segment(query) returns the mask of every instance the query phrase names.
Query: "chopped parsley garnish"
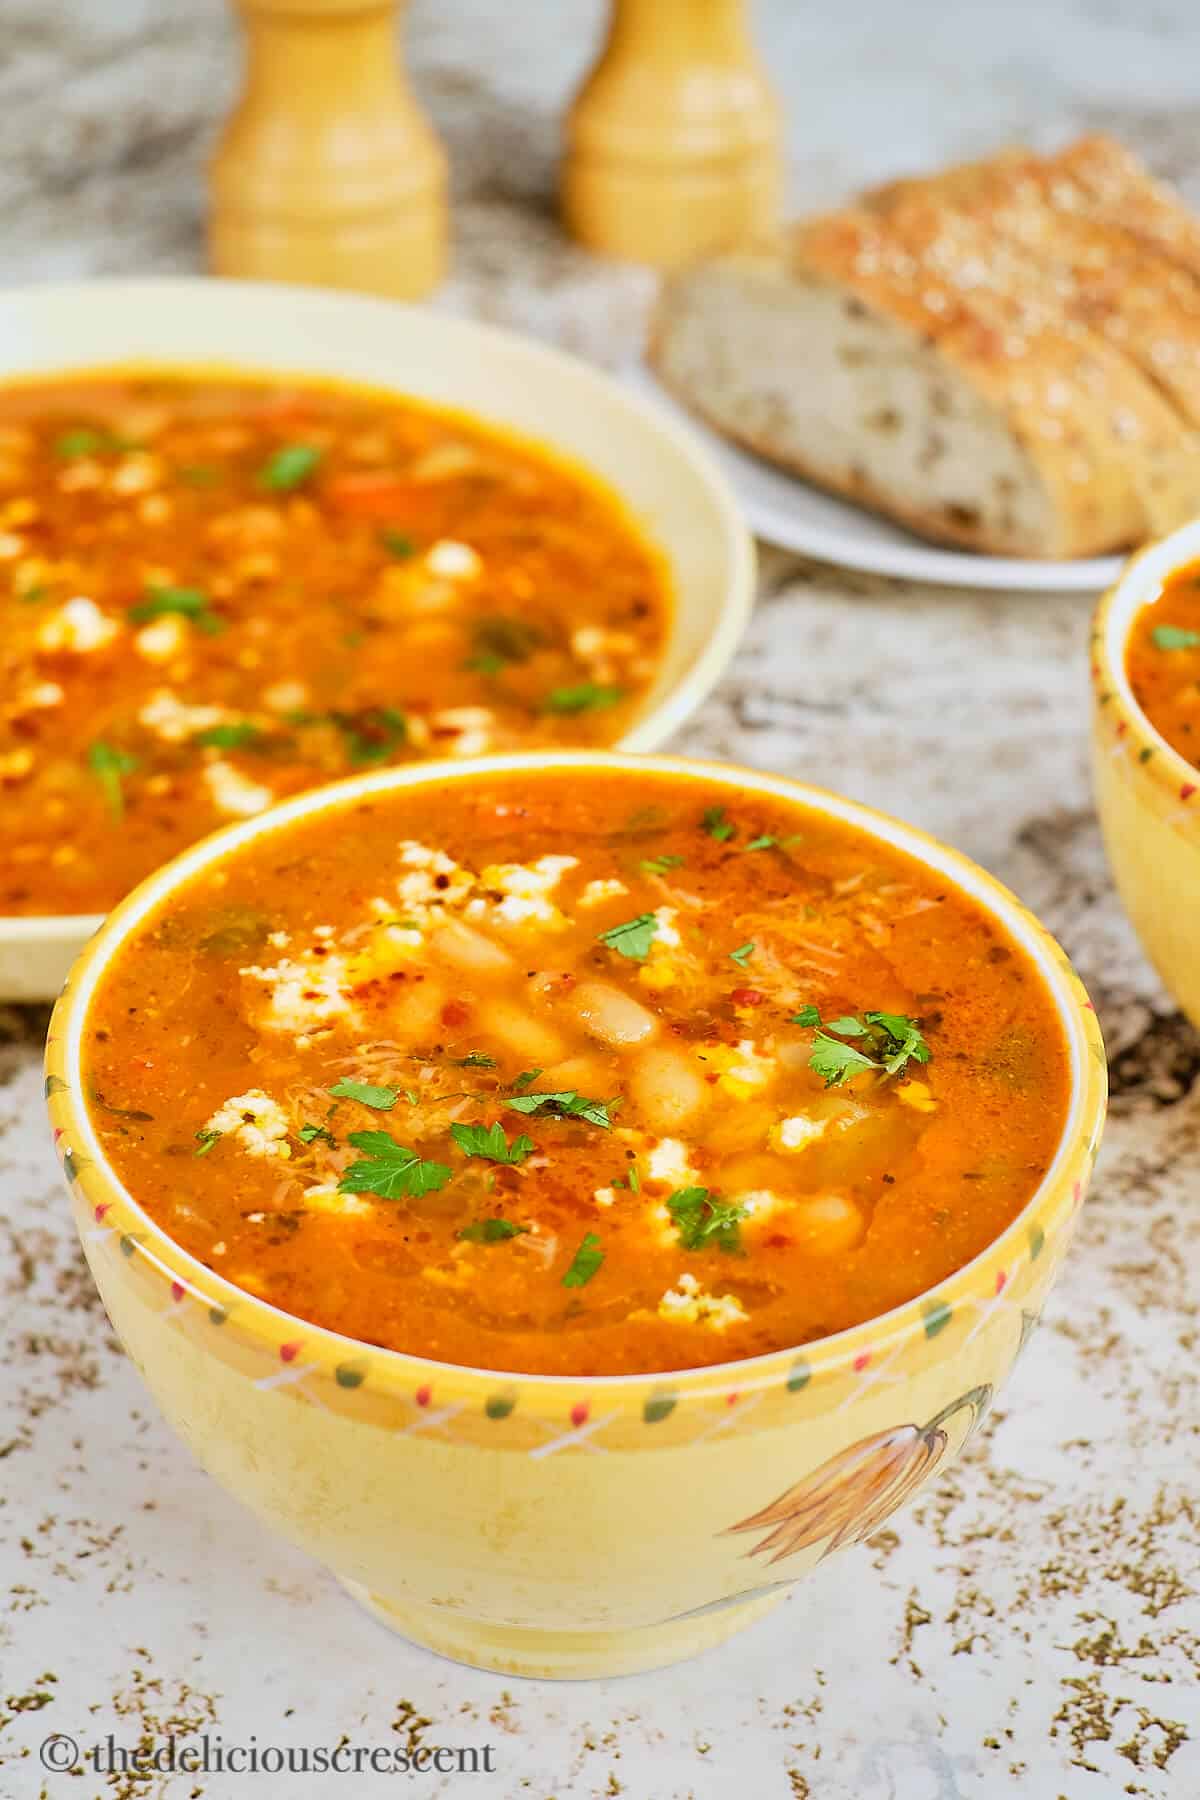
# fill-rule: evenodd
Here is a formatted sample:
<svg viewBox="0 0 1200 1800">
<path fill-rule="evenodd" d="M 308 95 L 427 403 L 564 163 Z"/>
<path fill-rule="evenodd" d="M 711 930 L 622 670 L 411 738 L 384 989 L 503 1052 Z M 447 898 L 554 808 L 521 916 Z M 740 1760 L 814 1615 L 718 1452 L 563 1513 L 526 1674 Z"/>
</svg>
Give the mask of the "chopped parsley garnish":
<svg viewBox="0 0 1200 1800">
<path fill-rule="evenodd" d="M 390 1087 L 360 1082 L 344 1077 L 327 1090 L 332 1097 L 351 1099 L 376 1110 L 389 1110 L 394 1107 L 399 1097 L 399 1091 Z"/>
<path fill-rule="evenodd" d="M 208 1154 L 223 1135 L 223 1133 L 207 1129 L 201 1129 L 194 1134 L 199 1146 L 194 1154 L 198 1157 Z"/>
<path fill-rule="evenodd" d="M 351 1164 L 339 1178 L 339 1191 L 354 1193 L 370 1192 L 387 1200 L 407 1196 L 417 1197 L 442 1189 L 451 1178 L 452 1170 L 441 1163 L 423 1159 L 412 1149 L 402 1146 L 388 1133 L 381 1131 L 352 1132 L 348 1137 L 351 1145 L 364 1153 L 363 1159 Z"/>
<path fill-rule="evenodd" d="M 260 486 L 270 491 L 283 492 L 291 491 L 304 484 L 315 471 L 322 458 L 322 451 L 318 447 L 302 444 L 280 446 L 270 457 L 259 472 L 258 480 Z"/>
<path fill-rule="evenodd" d="M 639 868 L 644 872 L 650 874 L 665 874 L 671 870 L 684 864 L 685 858 L 681 855 L 668 853 L 655 857 L 642 859 L 639 864 Z"/>
<path fill-rule="evenodd" d="M 730 952 L 730 958 L 740 967 L 744 969 L 749 958 L 756 948 L 755 941 L 747 941 Z"/>
<path fill-rule="evenodd" d="M 543 1072 L 541 1068 L 535 1068 L 518 1073 L 511 1084 L 512 1089 L 517 1092 L 522 1092 L 530 1086 Z"/>
<path fill-rule="evenodd" d="M 301 1142 L 307 1145 L 319 1140 L 322 1140 L 335 1149 L 338 1142 L 326 1127 L 313 1124 L 305 1124 L 299 1128 L 298 1135 Z"/>
<path fill-rule="evenodd" d="M 620 687 L 587 682 L 576 685 L 554 688 L 545 699 L 544 710 L 553 713 L 568 715 L 607 708 L 619 703 L 624 697 L 624 690 Z"/>
<path fill-rule="evenodd" d="M 536 627 L 518 618 L 501 615 L 489 615 L 477 619 L 473 625 L 474 653 L 465 666 L 469 669 L 488 674 L 497 674 L 506 664 L 526 662 L 543 641 L 542 634 Z"/>
<path fill-rule="evenodd" d="M 123 785 L 123 778 L 137 769 L 139 765 L 138 759 L 130 753 L 100 741 L 92 742 L 87 753 L 88 767 L 99 781 L 110 812 L 114 818 L 123 818 L 125 807 Z"/>
<path fill-rule="evenodd" d="M 905 1016 L 881 1011 L 869 1011 L 860 1016 L 842 1016 L 823 1026 L 816 1006 L 806 1005 L 790 1021 L 805 1027 L 819 1027 L 808 1065 L 825 1080 L 826 1086 L 835 1086 L 868 1069 L 878 1069 L 888 1076 L 902 1072 L 911 1061 L 923 1064 L 930 1060 L 931 1052 L 917 1022 Z M 875 1055 L 871 1056 L 843 1040 L 847 1038 L 866 1040 Z"/>
<path fill-rule="evenodd" d="M 819 1010 L 815 1005 L 806 1004 L 790 1017 L 789 1022 L 806 1028 L 817 1027 L 821 1023 Z"/>
<path fill-rule="evenodd" d="M 611 1128 L 610 1110 L 617 1102 L 591 1099 L 572 1090 L 562 1092 L 525 1094 L 509 1100 L 508 1107 L 526 1115 L 544 1111 L 565 1118 L 578 1118 L 607 1130 Z"/>
<path fill-rule="evenodd" d="M 353 714 L 334 713 L 329 717 L 343 735 L 349 760 L 353 764 L 359 766 L 385 761 L 407 740 L 407 722 L 404 714 L 394 707 L 380 706 L 363 709 Z"/>
<path fill-rule="evenodd" d="M 379 541 L 392 557 L 398 560 L 406 560 L 416 554 L 417 547 L 413 539 L 407 534 L 395 528 L 385 527 L 379 531 Z"/>
<path fill-rule="evenodd" d="M 492 1243 L 513 1239 L 516 1235 L 528 1233 L 531 1228 L 498 1216 L 494 1216 L 472 1222 L 457 1233 L 459 1239 L 471 1242 Z"/>
<path fill-rule="evenodd" d="M 186 587 L 152 586 L 147 589 L 147 599 L 127 609 L 131 622 L 142 624 L 166 615 L 177 615 L 187 618 L 201 631 L 209 635 L 216 635 L 226 628 L 226 621 L 211 610 L 209 598 L 203 591 Z"/>
<path fill-rule="evenodd" d="M 712 838 L 720 842 L 729 841 L 736 833 L 736 827 L 728 819 L 725 808 L 719 804 L 705 809 L 701 821 L 702 829 Z"/>
<path fill-rule="evenodd" d="M 453 1066 L 467 1068 L 474 1068 L 492 1069 L 497 1066 L 495 1059 L 484 1053 L 472 1052 L 463 1057 L 449 1059 Z M 396 923 L 404 923 L 402 920 Z"/>
<path fill-rule="evenodd" d="M 200 732 L 192 741 L 196 746 L 229 749 L 246 748 L 258 742 L 263 736 L 261 728 L 249 722 L 240 721 L 220 724 Z"/>
<path fill-rule="evenodd" d="M 600 934 L 597 940 L 627 958 L 638 961 L 644 961 L 658 932 L 659 922 L 654 913 L 645 913 L 616 926 Z"/>
<path fill-rule="evenodd" d="M 583 1238 L 562 1280 L 562 1286 L 574 1288 L 584 1286 L 593 1278 L 603 1264 L 604 1256 L 600 1238 L 594 1233 L 588 1232 Z"/>
<path fill-rule="evenodd" d="M 68 460 L 114 451 L 123 447 L 122 440 L 113 434 L 88 428 L 77 428 L 62 433 L 54 441 L 54 452 L 59 457 Z"/>
<path fill-rule="evenodd" d="M 523 1134 L 509 1143 L 499 1121 L 488 1127 L 456 1123 L 451 1125 L 450 1134 L 456 1144 L 469 1156 L 483 1158 L 496 1163 L 514 1166 L 520 1164 L 535 1148 L 533 1141 Z"/>
<path fill-rule="evenodd" d="M 1158 625 L 1152 631 L 1151 636 L 1155 647 L 1161 650 L 1170 651 L 1195 648 L 1200 645 L 1200 632 L 1171 625 Z"/>
<path fill-rule="evenodd" d="M 779 841 L 776 837 L 770 834 L 762 834 L 747 842 L 743 847 L 744 852 L 751 852 L 770 848 L 777 845 Z"/>
<path fill-rule="evenodd" d="M 681 1248 L 695 1250 L 712 1244 L 727 1252 L 735 1251 L 739 1246 L 739 1223 L 747 1214 L 746 1206 L 740 1204 L 722 1202 L 707 1188 L 697 1186 L 677 1190 L 668 1196 L 666 1205 L 678 1232 Z"/>
</svg>

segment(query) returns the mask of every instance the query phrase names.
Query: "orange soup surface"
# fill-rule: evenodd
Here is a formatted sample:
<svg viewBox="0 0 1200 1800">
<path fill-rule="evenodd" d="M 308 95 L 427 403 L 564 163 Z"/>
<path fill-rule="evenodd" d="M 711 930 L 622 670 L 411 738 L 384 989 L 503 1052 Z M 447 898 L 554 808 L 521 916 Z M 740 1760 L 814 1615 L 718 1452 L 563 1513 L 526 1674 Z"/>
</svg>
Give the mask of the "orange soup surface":
<svg viewBox="0 0 1200 1800">
<path fill-rule="evenodd" d="M 288 1312 L 373 1344 L 483 1368 L 578 1375 L 681 1369 L 793 1346 L 868 1319 L 933 1287 L 991 1242 L 1032 1196 L 1055 1152 L 1069 1103 L 1066 1041 L 1052 1001 L 1025 953 L 974 901 L 899 851 L 800 806 L 705 780 L 632 770 L 518 772 L 369 797 L 262 836 L 177 892 L 129 938 L 100 984 L 86 1024 L 85 1077 L 93 1123 L 119 1176 L 165 1231 L 210 1268 Z"/>
<path fill-rule="evenodd" d="M 1126 669 L 1135 700 L 1162 737 L 1193 766 L 1200 767 L 1200 561 L 1173 573 L 1155 599 L 1140 609 L 1133 622 L 1126 653 Z"/>
<path fill-rule="evenodd" d="M 367 765 L 541 744 L 608 743 L 624 734 L 660 663 L 670 609 L 664 568 L 613 497 L 572 466 L 464 418 L 377 391 L 288 380 L 177 372 L 61 378 L 0 388 L 0 914 L 69 914 L 105 910 L 151 870 L 214 827 Z"/>
</svg>

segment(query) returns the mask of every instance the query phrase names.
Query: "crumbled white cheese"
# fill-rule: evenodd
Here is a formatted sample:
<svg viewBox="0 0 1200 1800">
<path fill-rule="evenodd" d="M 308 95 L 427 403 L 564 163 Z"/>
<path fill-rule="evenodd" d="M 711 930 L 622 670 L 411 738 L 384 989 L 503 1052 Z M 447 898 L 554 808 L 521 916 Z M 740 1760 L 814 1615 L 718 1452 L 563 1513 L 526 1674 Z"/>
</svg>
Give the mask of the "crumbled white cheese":
<svg viewBox="0 0 1200 1800">
<path fill-rule="evenodd" d="M 783 1119 L 770 1129 L 769 1138 L 772 1147 L 782 1151 L 795 1152 L 802 1151 L 825 1134 L 831 1121 L 827 1118 L 816 1119 L 800 1114 Z"/>
<path fill-rule="evenodd" d="M 780 1196 L 770 1189 L 759 1189 L 737 1194 L 734 1198 L 736 1204 L 740 1206 L 746 1216 L 760 1220 L 766 1217 L 781 1205 Z"/>
<path fill-rule="evenodd" d="M 674 922 L 678 915 L 678 909 L 667 906 L 661 906 L 654 911 L 654 916 L 657 922 L 657 928 L 653 942 L 664 947 L 677 947 L 683 942 Z"/>
<path fill-rule="evenodd" d="M 232 1135 L 248 1155 L 261 1158 L 288 1158 L 291 1153 L 286 1140 L 289 1128 L 287 1117 L 279 1104 L 262 1090 L 254 1089 L 228 1099 L 207 1121 L 203 1130 L 221 1135 Z"/>
<path fill-rule="evenodd" d="M 470 546 L 454 540 L 439 540 L 430 547 L 424 558 L 425 566 L 430 573 L 440 578 L 453 580 L 473 578 L 482 572 L 483 565 L 482 560 Z"/>
<path fill-rule="evenodd" d="M 31 686 L 17 701 L 14 709 L 18 714 L 30 711 L 50 709 L 62 704 L 65 698 L 65 691 L 57 682 L 42 682 Z"/>
<path fill-rule="evenodd" d="M 686 1186 L 697 1181 L 696 1173 L 690 1164 L 687 1146 L 680 1140 L 665 1138 L 653 1145 L 647 1154 L 644 1171 L 645 1178 L 654 1182 L 666 1183 L 675 1188 Z"/>
<path fill-rule="evenodd" d="M 230 763 L 219 759 L 205 764 L 203 775 L 214 803 L 221 812 L 232 817 L 250 817 L 272 806 L 275 796 L 268 786 L 251 781 Z"/>
<path fill-rule="evenodd" d="M 164 472 L 162 460 L 155 454 L 136 452 L 122 458 L 113 471 L 109 479 L 109 490 L 120 495 L 131 496 L 147 492 L 159 484 Z"/>
<path fill-rule="evenodd" d="M 306 706 L 308 699 L 308 690 L 305 684 L 296 680 L 277 682 L 264 690 L 262 696 L 263 704 L 272 712 L 283 713 L 301 710 Z"/>
<path fill-rule="evenodd" d="M 605 1208 L 612 1206 L 615 1202 L 616 1198 L 615 1190 L 610 1187 L 596 1189 L 593 1196 L 595 1204 L 600 1207 Z"/>
<path fill-rule="evenodd" d="M 464 902 L 475 885 L 475 877 L 443 852 L 414 841 L 406 841 L 401 846 L 400 862 L 414 872 L 400 878 L 396 886 L 403 914 L 414 913 L 419 920 L 427 908 L 456 906 Z M 381 919 L 395 916 L 396 909 L 384 902 L 378 902 Z"/>
<path fill-rule="evenodd" d="M 193 705 L 182 702 L 168 689 L 159 689 L 145 702 L 138 713 L 139 722 L 162 741 L 172 743 L 182 743 L 198 733 L 208 730 L 226 721 L 229 716 L 224 708 L 216 705 Z"/>
<path fill-rule="evenodd" d="M 243 978 L 259 982 L 267 990 L 265 1006 L 260 1013 L 256 1008 L 256 1022 L 264 1029 L 303 1035 L 351 1012 L 351 1005 L 345 989 L 346 961 L 336 953 L 319 958 L 284 959 L 272 967 L 248 966 L 239 971 Z"/>
<path fill-rule="evenodd" d="M 305 1189 L 302 1198 L 306 1210 L 345 1216 L 367 1214 L 374 1210 L 373 1204 L 361 1195 L 340 1191 L 335 1183 L 327 1182 Z"/>
<path fill-rule="evenodd" d="M 74 596 L 42 624 L 37 639 L 39 649 L 51 653 L 65 651 L 80 654 L 90 653 L 107 645 L 119 632 L 121 626 L 100 609 L 93 600 L 85 596 Z"/>
<path fill-rule="evenodd" d="M 737 1098 L 745 1098 L 748 1091 L 765 1086 L 777 1074 L 777 1065 L 774 1057 L 760 1053 L 753 1039 L 743 1039 L 733 1048 L 727 1046 L 705 1047 L 700 1053 L 704 1061 L 719 1073 L 721 1089 Z"/>
<path fill-rule="evenodd" d="M 165 614 L 143 626 L 134 636 L 134 647 L 138 654 L 149 661 L 164 662 L 176 655 L 182 650 L 187 640 L 187 628 L 182 618 L 176 614 Z"/>
<path fill-rule="evenodd" d="M 578 866 L 578 859 L 570 856 L 546 855 L 531 865 L 511 864 L 488 865 L 480 872 L 480 885 L 507 895 L 532 896 L 550 892 L 557 886 L 567 871 Z"/>
<path fill-rule="evenodd" d="M 467 706 L 456 708 L 444 709 L 432 715 L 430 722 L 432 734 L 438 740 L 451 740 L 442 744 L 448 754 L 455 757 L 471 757 L 482 755 L 489 747 L 494 716 L 490 708 Z"/>
<path fill-rule="evenodd" d="M 679 1278 L 675 1287 L 663 1294 L 658 1307 L 659 1316 L 676 1322 L 705 1323 L 717 1331 L 745 1319 L 746 1315 L 741 1303 L 732 1295 L 714 1296 L 703 1289 L 695 1276 L 686 1271 Z"/>
<path fill-rule="evenodd" d="M 24 538 L 15 533 L 5 532 L 0 534 L 0 559 L 10 560 L 22 555 L 26 547 Z"/>
<path fill-rule="evenodd" d="M 590 907 L 627 894 L 629 890 L 623 882 L 614 878 L 594 880 L 588 883 L 580 895 L 578 902 L 579 906 Z"/>
</svg>

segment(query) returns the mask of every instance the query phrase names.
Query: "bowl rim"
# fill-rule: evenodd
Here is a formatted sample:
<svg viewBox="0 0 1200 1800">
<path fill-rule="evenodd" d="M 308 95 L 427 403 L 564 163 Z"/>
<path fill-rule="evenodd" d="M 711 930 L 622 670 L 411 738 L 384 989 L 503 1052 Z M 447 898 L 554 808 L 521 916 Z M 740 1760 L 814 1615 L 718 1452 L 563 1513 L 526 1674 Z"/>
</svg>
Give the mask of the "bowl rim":
<svg viewBox="0 0 1200 1800">
<path fill-rule="evenodd" d="M 350 1354 L 370 1356 L 374 1387 L 411 1392 L 414 1382 L 436 1381 L 475 1394 L 507 1381 L 549 1396 L 582 1389 L 631 1403 L 667 1382 L 680 1395 L 772 1385 L 798 1358 L 814 1371 L 837 1372 L 861 1362 L 862 1351 L 930 1335 L 930 1305 L 941 1316 L 982 1282 L 990 1299 L 1004 1284 L 987 1285 L 990 1267 L 1018 1265 L 1023 1247 L 1036 1259 L 1045 1240 L 1071 1222 L 1082 1198 L 1082 1185 L 1097 1151 L 1105 1113 L 1107 1070 L 1098 1021 L 1081 981 L 1055 939 L 1008 889 L 977 865 L 916 827 L 828 791 L 778 774 L 676 756 L 635 757 L 619 751 L 575 750 L 554 753 L 516 752 L 468 761 L 394 766 L 299 794 L 278 807 L 207 837 L 155 872 L 119 904 L 81 952 L 53 1012 L 46 1049 L 48 1103 L 60 1157 L 69 1147 L 85 1161 L 87 1198 L 116 1216 L 105 1224 L 140 1237 L 137 1248 L 168 1282 L 181 1282 L 219 1306 L 236 1304 L 240 1329 L 274 1351 L 301 1328 L 305 1342 L 325 1347 L 331 1364 Z M 1008 930 L 1029 957 L 1054 1005 L 1070 1055 L 1070 1101 L 1054 1156 L 1040 1184 L 1007 1228 L 941 1283 L 876 1317 L 809 1343 L 687 1369 L 586 1376 L 487 1369 L 376 1347 L 290 1314 L 227 1280 L 184 1250 L 142 1209 L 108 1163 L 82 1099 L 81 1056 L 83 1029 L 96 985 L 125 939 L 168 894 L 245 844 L 304 819 L 403 788 L 558 769 L 652 772 L 798 803 L 869 833 L 946 876 Z"/>
<path fill-rule="evenodd" d="M 1134 697 L 1126 665 L 1126 653 L 1135 618 L 1174 573 L 1200 559 L 1200 521 L 1198 517 L 1130 557 L 1117 581 L 1103 593 L 1097 605 L 1092 625 L 1090 673 L 1094 704 L 1113 721 L 1114 734 L 1128 749 L 1130 737 L 1140 752 L 1138 768 L 1176 802 L 1185 802 L 1200 791 L 1200 772 L 1159 731 Z"/>
<path fill-rule="evenodd" d="M 383 297 L 317 287 L 204 276 L 101 277 L 86 280 L 0 287 L 0 317 L 12 306 L 19 312 L 64 299 L 86 311 L 89 295 L 102 294 L 128 308 L 132 318 L 141 305 L 168 306 L 174 297 L 212 298 L 214 291 L 249 310 L 277 308 L 292 314 L 341 312 L 420 322 L 420 328 L 462 344 L 464 353 L 489 347 L 549 376 L 564 372 L 637 420 L 648 438 L 667 444 L 676 463 L 685 466 L 710 503 L 730 560 L 729 577 L 717 620 L 691 665 L 657 702 L 640 713 L 612 749 L 654 752 L 702 706 L 734 657 L 749 625 L 755 600 L 757 561 L 754 539 L 727 477 L 700 437 L 603 368 L 567 351 L 509 328 Z M 226 357 L 146 356 L 131 352 L 127 358 L 66 357 L 37 370 L 0 370 L 0 384 L 123 367 L 246 370 L 264 377 L 290 375 L 377 388 L 403 399 L 407 391 L 384 375 L 345 377 L 257 361 L 243 353 Z M 101 913 L 0 915 L 0 944 L 16 946 L 88 939 L 106 917 Z M 512 431 L 574 464 L 613 491 L 634 524 L 662 555 L 672 579 L 670 637 L 685 606 L 671 557 L 645 527 L 632 496 L 552 439 L 542 439 L 534 426 L 521 426 L 487 413 L 477 415 L 485 427 Z"/>
</svg>

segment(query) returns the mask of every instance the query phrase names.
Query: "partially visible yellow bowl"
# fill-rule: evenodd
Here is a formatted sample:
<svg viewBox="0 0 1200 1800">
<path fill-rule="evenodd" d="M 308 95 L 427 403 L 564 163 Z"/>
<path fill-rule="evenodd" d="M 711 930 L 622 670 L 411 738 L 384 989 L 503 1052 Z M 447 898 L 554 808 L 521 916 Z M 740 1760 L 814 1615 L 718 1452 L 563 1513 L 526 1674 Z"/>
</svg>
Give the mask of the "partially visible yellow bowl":
<svg viewBox="0 0 1200 1800">
<path fill-rule="evenodd" d="M 612 753 L 574 752 L 390 769 L 311 793 L 206 840 L 153 876 L 116 909 L 79 960 L 53 1016 L 46 1058 L 49 1107 L 86 1254 L 115 1327 L 166 1416 L 211 1473 L 269 1524 L 333 1569 L 354 1595 L 412 1640 L 476 1666 L 536 1676 L 603 1675 L 657 1666 L 717 1643 L 771 1607 L 793 1581 L 832 1549 L 867 1538 L 939 1469 L 978 1424 L 1038 1317 L 1068 1240 L 1098 1148 L 1106 1094 L 1104 1053 L 1094 1014 L 1065 954 L 1015 898 L 976 866 L 917 831 L 833 795 L 763 773 L 661 757 L 633 762 Z M 380 791 L 548 766 L 590 772 L 634 767 L 728 785 L 731 804 L 750 792 L 799 801 L 902 850 L 967 892 L 1024 947 L 1062 1022 L 1072 1073 L 1070 1111 L 1049 1173 L 1020 1215 L 985 1251 L 933 1291 L 868 1323 L 797 1350 L 673 1374 L 587 1378 L 496 1374 L 371 1347 L 287 1315 L 193 1260 L 152 1221 L 109 1168 L 82 1101 L 81 1054 L 91 997 L 121 944 L 166 895 L 249 839 Z"/>
<path fill-rule="evenodd" d="M 1200 558 L 1200 520 L 1196 520 L 1135 556 L 1098 606 L 1092 637 L 1092 756 L 1096 802 L 1115 885 L 1146 951 L 1166 986 L 1193 1023 L 1200 1027 L 1200 931 L 1195 920 L 1200 906 L 1200 773 L 1163 738 L 1134 700 L 1126 670 L 1126 649 L 1135 616 L 1174 572 Z"/>
<path fill-rule="evenodd" d="M 725 479 L 690 435 L 616 381 L 569 355 L 497 328 L 373 298 L 282 285 L 183 278 L 94 282 L 0 292 L 0 379 L 124 364 L 237 368 L 338 378 L 380 387 L 469 413 L 541 443 L 584 466 L 608 485 L 666 560 L 673 590 L 673 617 L 663 660 L 640 713 L 619 747 L 640 752 L 659 747 L 701 703 L 730 662 L 751 613 L 755 565 L 753 542 Z M 100 915 L 0 919 L 0 1001 L 52 999 L 75 956 L 100 923 Z"/>
</svg>

